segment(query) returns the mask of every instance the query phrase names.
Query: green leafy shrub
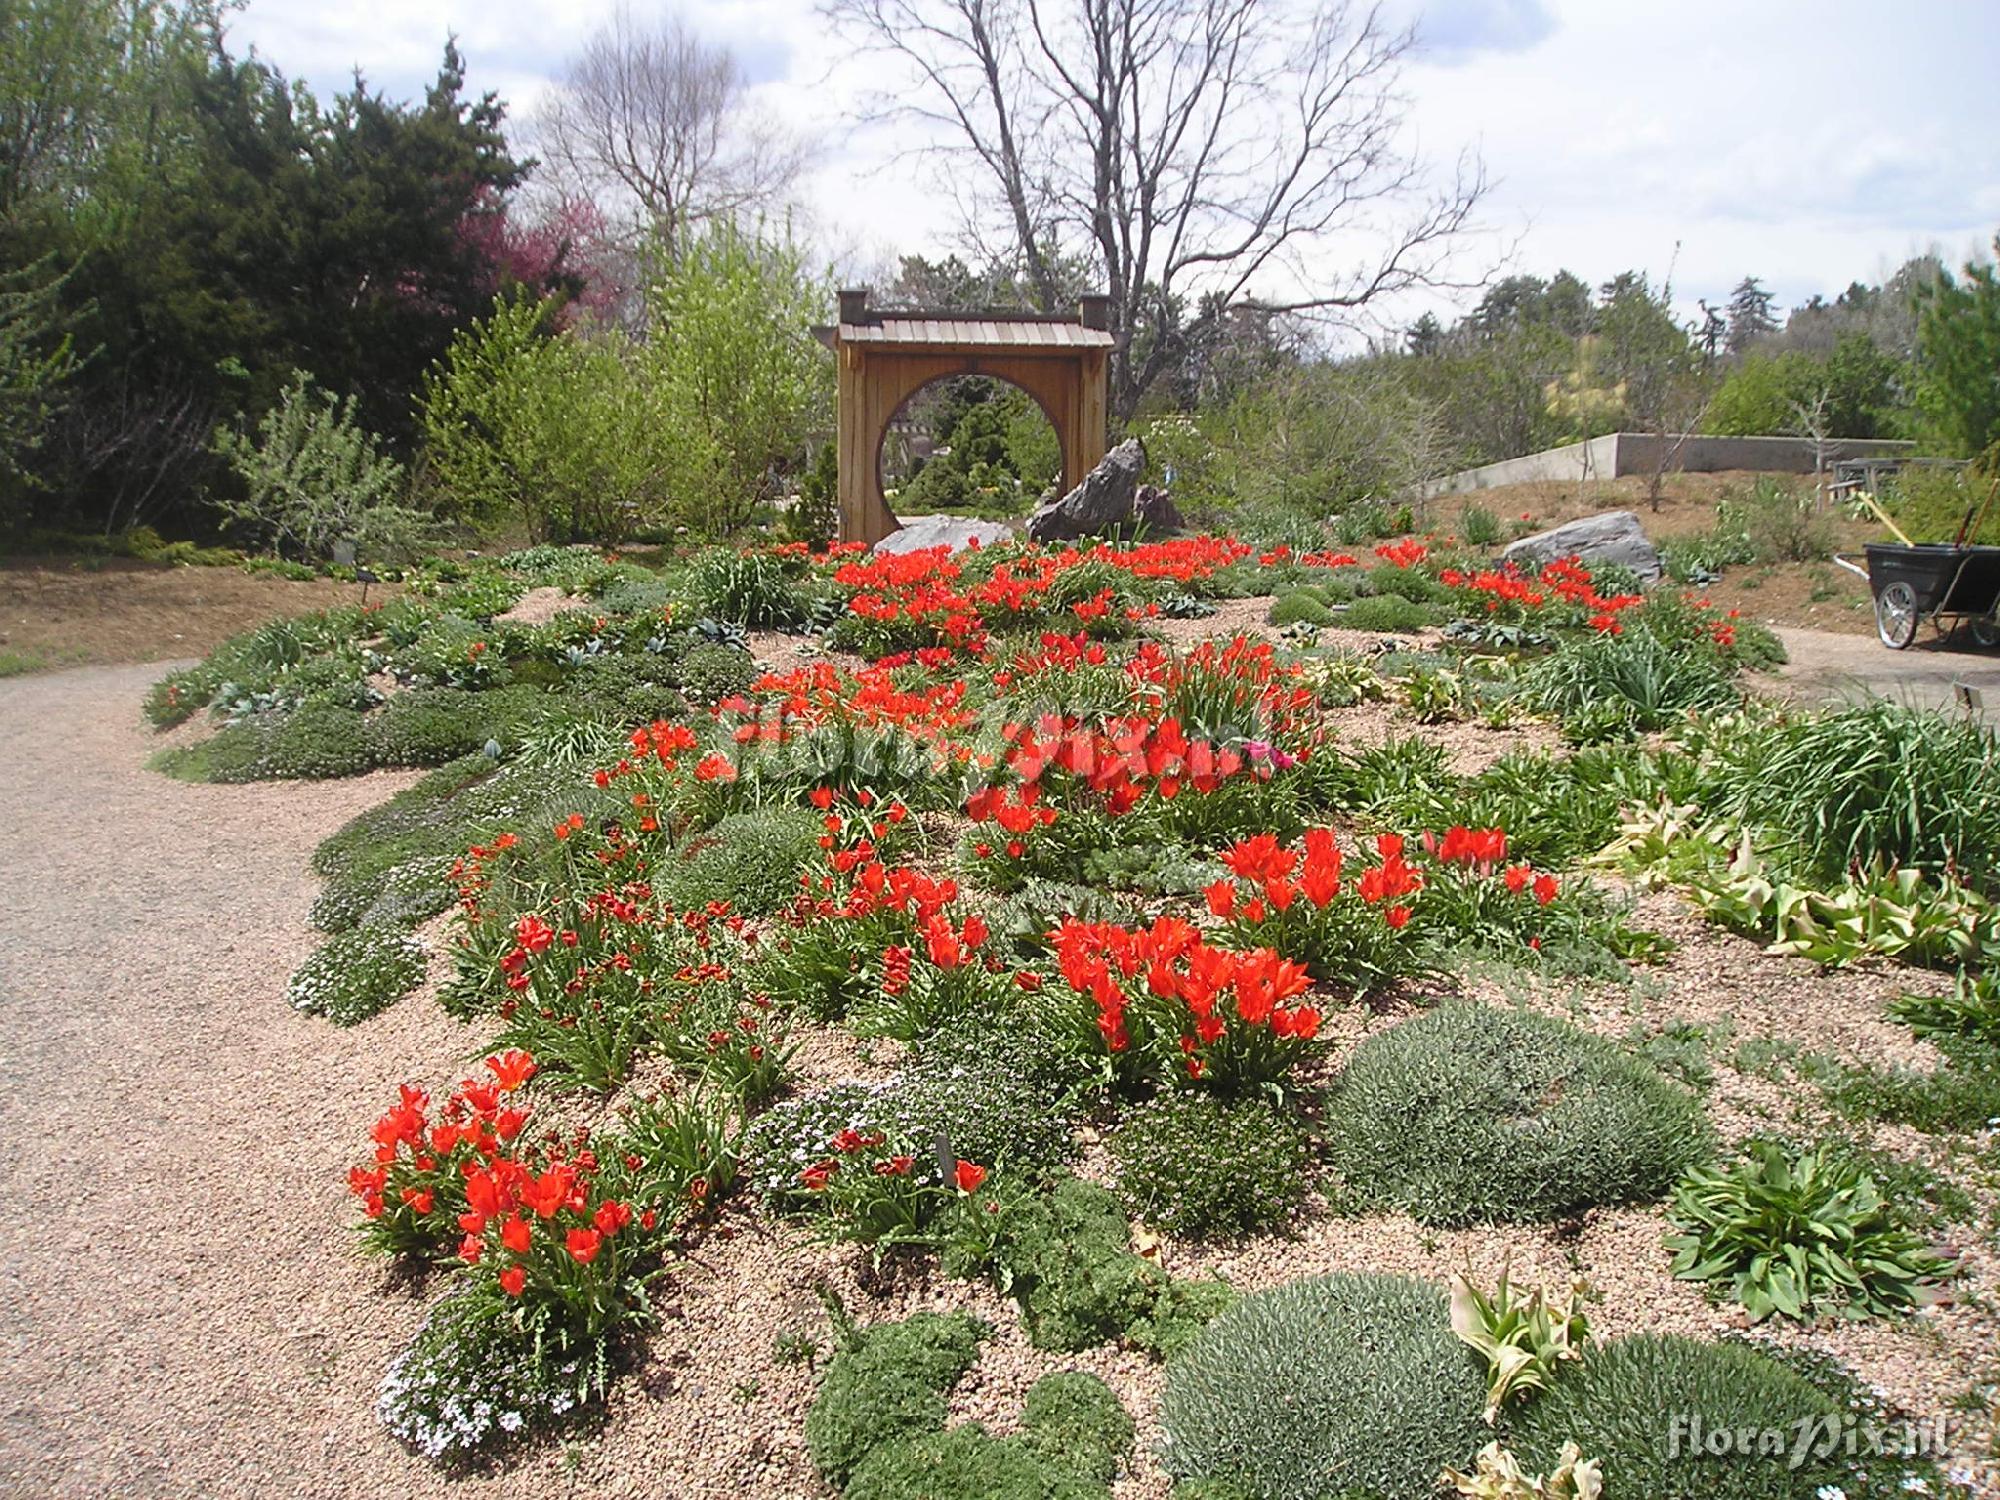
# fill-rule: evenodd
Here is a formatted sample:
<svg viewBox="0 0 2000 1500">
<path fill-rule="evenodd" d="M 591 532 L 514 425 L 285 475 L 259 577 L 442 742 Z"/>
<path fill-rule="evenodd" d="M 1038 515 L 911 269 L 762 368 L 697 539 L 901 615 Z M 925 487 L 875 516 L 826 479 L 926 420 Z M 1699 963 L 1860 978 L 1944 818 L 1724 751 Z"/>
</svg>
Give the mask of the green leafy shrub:
<svg viewBox="0 0 2000 1500">
<path fill-rule="evenodd" d="M 1678 1231 L 1666 1237 L 1678 1278 L 1703 1281 L 1729 1280 L 1730 1293 L 1755 1323 L 1775 1313 L 1802 1321 L 1830 1314 L 1854 1320 L 1907 1309 L 1923 1300 L 1926 1288 L 1948 1269 L 1854 1160 L 1835 1153 L 1797 1150 L 1773 1141 L 1751 1142 L 1740 1160 L 1726 1167 L 1692 1170 L 1677 1189 L 1667 1215 Z"/>
<path fill-rule="evenodd" d="M 1020 1435 L 994 1438 L 975 1422 L 878 1446 L 857 1468 L 843 1492 L 848 1500 L 1102 1500 L 1122 1458 L 1131 1449 L 1135 1427 L 1116 1397 L 1097 1376 L 1079 1372 L 1059 1372 L 1042 1377 L 1028 1390 Z"/>
<path fill-rule="evenodd" d="M 730 815 L 706 830 L 690 836 L 658 870 L 658 880 L 678 908 L 698 907 L 713 901 L 728 901 L 735 912 L 750 915 L 766 915 L 788 904 L 798 893 L 800 872 L 818 856 L 823 825 L 817 815 L 795 809 L 764 809 Z"/>
<path fill-rule="evenodd" d="M 1412 632 L 1436 623 L 1434 613 L 1424 605 L 1395 594 L 1385 594 L 1355 599 L 1337 618 L 1336 623 L 1348 629 L 1381 633 Z"/>
<path fill-rule="evenodd" d="M 1304 1204 L 1309 1152 L 1299 1122 L 1258 1098 L 1230 1102 L 1205 1094 L 1166 1094 L 1134 1110 L 1111 1138 L 1110 1147 L 1117 1172 L 1117 1189 L 1129 1209 L 1151 1227 L 1189 1237 L 1226 1237 L 1283 1229 Z"/>
<path fill-rule="evenodd" d="M 1066 1176 L 1049 1193 L 1022 1195 L 1005 1205 L 992 1254 L 1022 1311 L 1035 1347 L 1071 1351 L 1122 1338 L 1147 1351 L 1168 1356 L 1188 1343 L 1235 1295 L 1223 1282 L 1180 1282 L 1130 1250 L 1129 1226 L 1114 1197 L 1106 1188 Z"/>
<path fill-rule="evenodd" d="M 225 427 L 216 437 L 215 450 L 234 470 L 240 489 L 215 499 L 223 515 L 272 550 L 314 562 L 329 559 L 336 542 L 352 541 L 363 559 L 398 563 L 414 559 L 437 534 L 434 519 L 401 503 L 405 472 L 355 420 L 355 399 L 315 390 L 310 374 L 299 369 L 260 422 L 255 437 Z"/>
<path fill-rule="evenodd" d="M 415 989 L 425 974 L 425 950 L 392 927 L 366 926 L 335 936 L 314 952 L 293 974 L 288 985 L 288 1001 L 298 1010 L 324 1016 L 338 1025 L 352 1025 L 372 1017 Z"/>
<path fill-rule="evenodd" d="M 1551 1017 L 1471 1004 L 1452 1004 L 1384 1030 L 1359 1047 L 1347 1064 L 1326 1122 L 1329 1157 L 1342 1174 L 1344 1200 L 1355 1208 L 1405 1210 L 1425 1223 L 1443 1225 L 1547 1219 L 1594 1205 L 1658 1198 L 1708 1146 L 1698 1100 L 1616 1044 Z"/>
<path fill-rule="evenodd" d="M 1740 501 L 1744 529 L 1756 561 L 1771 564 L 1821 562 L 1832 555 L 1835 543 L 1831 516 L 1820 509 L 1818 493 L 1809 485 L 1788 486 L 1769 475 L 1757 477 L 1747 498 Z"/>
<path fill-rule="evenodd" d="M 1492 511 L 1480 506 L 1467 506 L 1461 514 L 1460 527 L 1466 542 L 1473 547 L 1489 547 L 1501 541 L 1502 531 L 1498 518 Z"/>
<path fill-rule="evenodd" d="M 1968 512 L 1973 512 L 1993 478 L 1988 460 L 1961 469 L 1917 464 L 1900 470 L 1881 496 L 1905 533 L 1917 542 L 1950 543 L 1958 537 Z M 1964 538 L 1968 542 L 1986 545 L 2000 544 L 2000 511 L 1988 510 L 1982 515 L 1974 514 L 1975 526 Z"/>
<path fill-rule="evenodd" d="M 943 1430 L 949 1412 L 944 1394 L 972 1364 L 986 1329 L 970 1317 L 919 1312 L 902 1321 L 856 1331 L 832 1361 L 805 1423 L 805 1438 L 815 1466 L 829 1482 L 843 1486 L 872 1451 L 895 1439 Z"/>
<path fill-rule="evenodd" d="M 1334 615 L 1321 600 L 1308 591 L 1301 589 L 1286 593 L 1275 601 L 1268 615 L 1268 623 L 1279 627 L 1299 623 L 1315 626 L 1324 626 L 1333 623 Z"/>
<path fill-rule="evenodd" d="M 1641 1334 L 1603 1344 L 1515 1416 L 1513 1446 L 1527 1468 L 1541 1472 L 1554 1465 L 1566 1440 L 1601 1463 L 1608 1493 L 1638 1496 L 1699 1496 L 1711 1500 L 1827 1500 L 1822 1485 L 1854 1482 L 1834 1461 L 1807 1458 L 1796 1470 L 1787 1461 L 1801 1432 L 1817 1437 L 1819 1423 L 1841 1421 L 1843 1409 L 1811 1383 L 1773 1358 L 1743 1344 L 1709 1344 L 1678 1336 Z M 1781 1432 L 1777 1450 L 1709 1454 L 1697 1437 L 1721 1431 Z"/>
<path fill-rule="evenodd" d="M 1912 865 L 1932 873 L 1950 870 L 1972 887 L 2000 891 L 2000 734 L 1978 719 L 1884 699 L 1875 699 L 1785 723 L 1737 759 L 1728 790 L 1745 819 L 1771 828 L 1803 847 L 1818 874 L 1837 879 L 1855 865 Z"/>
<path fill-rule="evenodd" d="M 479 752 L 491 739 L 506 749 L 518 744 L 523 728 L 542 711 L 546 700 L 531 688 L 512 687 L 474 693 L 445 688 L 414 688 L 391 695 L 369 722 L 373 759 L 384 766 L 430 767 Z"/>
<path fill-rule="evenodd" d="M 1485 1387 L 1482 1362 L 1453 1337 L 1444 1293 L 1426 1283 L 1389 1276 L 1333 1275 L 1297 1281 L 1243 1298 L 1219 1316 L 1169 1365 L 1161 1406 L 1163 1462 L 1172 1475 L 1225 1487 L 1215 1493 L 1255 1497 L 1430 1496 L 1445 1465 L 1467 1466 L 1487 1435 L 1479 1415 Z"/>
<path fill-rule="evenodd" d="M 448 1464 L 555 1424 L 602 1390 L 603 1362 L 580 1354 L 558 1360 L 516 1324 L 512 1309 L 494 1297 L 476 1292 L 449 1296 L 434 1307 L 410 1345 L 393 1361 L 382 1382 L 377 1405 L 378 1418 L 394 1437 L 433 1462 Z"/>
<path fill-rule="evenodd" d="M 426 374 L 418 401 L 428 463 L 443 492 L 474 520 L 517 518 L 538 537 L 616 537 L 634 523 L 664 518 L 667 486 L 683 476 L 683 435 L 662 414 L 630 341 L 610 331 L 589 339 L 550 329 L 558 299 L 501 298 L 489 317 L 460 329 L 444 357 Z"/>
</svg>

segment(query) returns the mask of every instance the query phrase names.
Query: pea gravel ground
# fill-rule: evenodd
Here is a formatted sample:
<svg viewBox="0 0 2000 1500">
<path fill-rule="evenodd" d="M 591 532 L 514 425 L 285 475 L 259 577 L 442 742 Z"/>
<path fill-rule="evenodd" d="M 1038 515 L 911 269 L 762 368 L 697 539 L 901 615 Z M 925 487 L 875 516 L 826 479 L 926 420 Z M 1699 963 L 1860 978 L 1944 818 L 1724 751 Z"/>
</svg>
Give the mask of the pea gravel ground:
<svg viewBox="0 0 2000 1500">
<path fill-rule="evenodd" d="M 144 770 L 155 741 L 136 713 L 159 666 L 93 668 L 0 681 L 0 1423 L 0 1496 L 646 1496 L 775 1500 L 822 1495 L 800 1437 L 815 1374 L 773 1357 L 779 1332 L 826 1340 L 814 1288 L 824 1281 L 866 1322 L 958 1306 L 990 1318 L 1001 1331 L 951 1398 L 954 1414 L 1008 1430 L 1031 1380 L 1050 1367 L 1090 1368 L 1108 1379 L 1140 1421 L 1140 1452 L 1116 1500 L 1162 1500 L 1168 1482 L 1151 1455 L 1160 1370 L 1114 1348 L 1061 1358 L 1034 1351 L 990 1291 L 924 1274 L 885 1284 L 755 1212 L 731 1211 L 664 1288 L 661 1326 L 597 1426 L 532 1449 L 496 1470 L 447 1478 L 400 1450 L 374 1421 L 373 1399 L 382 1371 L 420 1322 L 432 1288 L 399 1285 L 345 1237 L 354 1216 L 341 1179 L 399 1081 L 449 1086 L 481 1042 L 422 995 L 345 1032 L 285 1006 L 285 978 L 317 941 L 306 919 L 317 886 L 306 863 L 318 840 L 415 778 L 403 772 L 312 785 L 184 786 Z M 1400 1270 L 1441 1281 L 1468 1259 L 1488 1278 L 1506 1254 L 1526 1278 L 1583 1273 L 1608 1294 L 1592 1320 L 1602 1336 L 1651 1327 L 1714 1335 L 1737 1319 L 1667 1276 L 1657 1208 L 1591 1214 L 1581 1225 L 1428 1233 L 1404 1218 L 1306 1217 L 1297 1236 L 1223 1248 L 1161 1247 L 1176 1273 L 1221 1272 L 1246 1289 L 1329 1269 Z M 1925 1050 L 1879 1020 L 1895 975 L 1817 974 L 1649 901 L 1645 916 L 1685 944 L 1672 969 L 1632 989 L 1572 997 L 1564 1009 L 1606 1033 L 1720 1012 L 1750 1036 L 1780 1034 L 1845 1054 L 1923 1063 Z M 1969 1240 L 1956 1300 L 1900 1324 L 1782 1335 L 1839 1353 L 1908 1410 L 1932 1413 L 1993 1382 L 2000 1272 L 1984 1233 Z M 1730 1072 L 1713 1103 L 1728 1135 L 1766 1127 L 1791 1113 L 1782 1091 Z M 804 1071 L 824 1079 L 868 1070 L 844 1032 L 808 1035 Z M 1988 1423 L 1974 1419 L 1956 1443 L 1981 1493 L 1998 1493 Z M 1345 1046 L 1393 1018 L 1350 1016 Z"/>
</svg>

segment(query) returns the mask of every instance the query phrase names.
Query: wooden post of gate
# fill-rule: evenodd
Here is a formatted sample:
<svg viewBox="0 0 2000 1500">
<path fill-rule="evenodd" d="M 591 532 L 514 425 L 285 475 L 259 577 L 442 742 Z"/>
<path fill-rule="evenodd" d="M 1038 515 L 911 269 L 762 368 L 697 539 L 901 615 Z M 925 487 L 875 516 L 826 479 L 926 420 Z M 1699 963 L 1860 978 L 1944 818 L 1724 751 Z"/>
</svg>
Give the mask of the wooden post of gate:
<svg viewBox="0 0 2000 1500">
<path fill-rule="evenodd" d="M 1076 314 L 1041 314 L 1004 310 L 966 311 L 872 309 L 867 289 L 841 290 L 837 325 L 813 330 L 836 357 L 838 492 L 841 540 L 874 544 L 899 526 L 884 497 L 879 454 L 887 429 L 906 400 L 931 381 L 961 375 L 984 376 L 1017 385 L 1040 404 L 1054 429 L 1063 455 L 1063 486 L 1072 489 L 1105 455 L 1108 417 L 1108 360 L 1114 341 L 1108 327 L 1108 298 L 1083 297 Z"/>
</svg>

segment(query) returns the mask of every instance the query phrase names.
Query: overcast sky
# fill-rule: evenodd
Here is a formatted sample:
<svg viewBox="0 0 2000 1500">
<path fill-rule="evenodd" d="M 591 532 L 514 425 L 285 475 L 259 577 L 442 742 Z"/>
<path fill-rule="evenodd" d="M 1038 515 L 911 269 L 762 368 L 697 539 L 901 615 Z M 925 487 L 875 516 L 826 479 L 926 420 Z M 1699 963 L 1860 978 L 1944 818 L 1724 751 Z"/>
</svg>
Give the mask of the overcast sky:
<svg viewBox="0 0 2000 1500">
<path fill-rule="evenodd" d="M 1495 184 L 1482 215 L 1491 232 L 1471 260 L 1488 265 L 1507 246 L 1515 269 L 1545 275 L 1567 266 L 1594 284 L 1627 267 L 1673 277 L 1678 302 L 1722 299 L 1743 274 L 1757 274 L 1785 306 L 1883 276 L 1909 255 L 1939 246 L 1954 263 L 1986 248 L 2000 222 L 2000 6 L 1986 0 L 1390 0 L 1391 11 L 1418 23 L 1423 50 L 1404 80 L 1424 150 L 1447 161 L 1464 145 L 1479 151 Z M 496 89 L 524 124 L 560 63 L 609 11 L 613 0 L 253 0 L 231 23 L 231 39 L 327 94 L 345 86 L 356 66 L 393 97 L 414 96 L 434 73 L 446 34 L 457 33 L 474 89 Z M 734 48 L 766 105 L 825 142 L 824 161 L 806 187 L 807 207 L 821 235 L 863 265 L 903 251 L 950 250 L 953 220 L 912 163 L 891 161 L 890 141 L 853 123 L 858 68 L 843 67 L 811 0 L 701 0 L 680 10 L 699 31 Z"/>
</svg>

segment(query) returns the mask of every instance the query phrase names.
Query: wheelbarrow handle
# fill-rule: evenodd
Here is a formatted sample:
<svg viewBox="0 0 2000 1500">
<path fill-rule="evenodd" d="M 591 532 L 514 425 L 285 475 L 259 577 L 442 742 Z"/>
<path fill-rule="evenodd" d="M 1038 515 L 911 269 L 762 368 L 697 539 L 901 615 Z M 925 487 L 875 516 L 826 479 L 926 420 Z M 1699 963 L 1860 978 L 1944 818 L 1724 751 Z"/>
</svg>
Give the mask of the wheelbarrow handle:
<svg viewBox="0 0 2000 1500">
<path fill-rule="evenodd" d="M 1853 555 L 1836 552 L 1831 559 L 1836 565 L 1852 573 L 1866 581 L 1870 576 L 1864 563 L 1857 564 L 1853 559 Z"/>
</svg>

